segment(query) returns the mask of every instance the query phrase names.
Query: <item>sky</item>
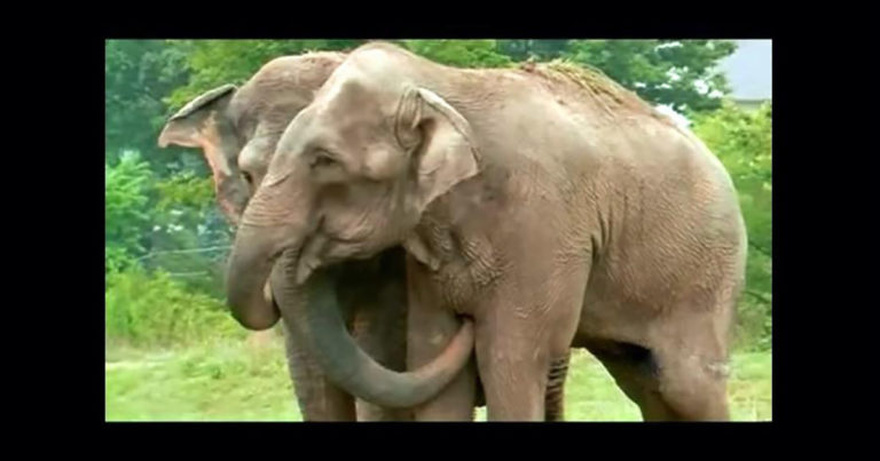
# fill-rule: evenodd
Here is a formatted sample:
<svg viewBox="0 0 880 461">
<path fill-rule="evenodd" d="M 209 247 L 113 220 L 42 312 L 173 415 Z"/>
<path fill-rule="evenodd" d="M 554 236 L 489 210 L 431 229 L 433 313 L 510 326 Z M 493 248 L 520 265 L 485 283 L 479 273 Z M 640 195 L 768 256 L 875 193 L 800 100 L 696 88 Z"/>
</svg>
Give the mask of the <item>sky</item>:
<svg viewBox="0 0 880 461">
<path fill-rule="evenodd" d="M 734 53 L 719 64 L 719 69 L 726 74 L 732 91 L 731 98 L 739 100 L 772 99 L 772 40 L 736 40 L 738 48 Z M 690 121 L 667 106 L 657 106 L 658 111 L 667 115 L 681 125 L 688 126 Z"/>
<path fill-rule="evenodd" d="M 738 45 L 737 51 L 720 63 L 719 68 L 726 73 L 732 89 L 732 98 L 737 99 L 772 99 L 772 40 L 735 40 Z"/>
</svg>

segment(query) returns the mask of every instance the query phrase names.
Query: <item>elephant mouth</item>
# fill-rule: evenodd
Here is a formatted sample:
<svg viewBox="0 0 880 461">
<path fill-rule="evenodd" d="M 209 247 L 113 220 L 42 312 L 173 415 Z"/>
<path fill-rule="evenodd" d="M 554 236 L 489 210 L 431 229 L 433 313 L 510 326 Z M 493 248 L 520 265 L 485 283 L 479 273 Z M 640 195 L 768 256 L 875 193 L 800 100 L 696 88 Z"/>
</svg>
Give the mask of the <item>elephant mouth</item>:
<svg viewBox="0 0 880 461">
<path fill-rule="evenodd" d="M 319 270 L 331 272 L 335 272 L 335 268 L 345 265 L 352 260 L 369 260 L 399 244 L 395 243 L 386 248 L 375 248 L 370 246 L 363 237 L 349 237 L 330 232 L 325 225 L 325 221 L 322 217 L 315 226 L 310 234 L 304 238 L 301 245 L 297 248 L 282 249 L 279 253 L 289 268 L 288 274 L 292 274 L 297 286 L 303 285 L 315 271 Z"/>
<path fill-rule="evenodd" d="M 302 245 L 295 249 L 289 249 L 284 251 L 285 260 L 291 264 L 296 285 L 301 286 L 307 281 L 314 271 L 325 268 L 329 268 L 333 264 L 328 264 L 324 257 L 325 251 L 331 239 L 322 233 L 319 225 L 316 232 L 305 238 Z"/>
</svg>

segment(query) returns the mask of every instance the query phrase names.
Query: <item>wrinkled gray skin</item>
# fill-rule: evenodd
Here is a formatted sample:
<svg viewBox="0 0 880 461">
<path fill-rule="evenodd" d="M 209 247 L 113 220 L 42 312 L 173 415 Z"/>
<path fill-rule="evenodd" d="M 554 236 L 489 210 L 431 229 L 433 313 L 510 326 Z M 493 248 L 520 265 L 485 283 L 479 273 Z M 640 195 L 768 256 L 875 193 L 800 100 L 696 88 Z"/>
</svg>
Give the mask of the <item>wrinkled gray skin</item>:
<svg viewBox="0 0 880 461">
<path fill-rule="evenodd" d="M 212 170 L 217 199 L 226 217 L 234 224 L 238 223 L 250 196 L 263 179 L 281 133 L 297 113 L 311 101 L 314 93 L 345 56 L 339 53 L 312 53 L 306 55 L 276 59 L 266 65 L 240 89 L 227 85 L 207 92 L 189 103 L 169 120 L 158 139 L 161 147 L 171 144 L 201 148 Z M 406 331 L 406 293 L 403 250 L 399 247 L 389 249 L 363 261 L 353 261 L 344 265 L 334 279 L 344 322 L 362 348 L 383 365 L 397 371 L 405 371 Z M 303 417 L 307 421 L 342 421 L 358 419 L 364 421 L 411 420 L 410 410 L 381 407 L 354 397 L 327 377 L 305 335 L 288 325 L 285 332 L 289 368 Z M 286 280 L 276 283 L 283 288 Z"/>
<path fill-rule="evenodd" d="M 285 277 L 307 286 L 341 261 L 367 258 L 399 245 L 406 247 L 410 318 L 461 314 L 475 321 L 477 362 L 491 420 L 541 420 L 570 347 L 586 347 L 598 357 L 647 420 L 727 420 L 726 369 L 734 306 L 744 280 L 746 235 L 734 188 L 723 166 L 692 134 L 675 126 L 635 96 L 595 74 L 563 67 L 540 65 L 523 70 L 465 70 L 440 66 L 390 44 L 372 43 L 353 51 L 285 130 L 264 180 L 244 213 L 230 260 L 228 301 L 239 317 L 258 324 L 272 319 L 272 311 L 258 300 L 275 261 Z M 435 335 L 408 339 L 408 368 L 420 366 L 421 352 L 448 342 L 449 331 L 437 330 Z M 333 303 L 316 303 L 307 315 L 315 323 L 326 322 L 329 314 L 314 310 Z M 302 288 L 276 293 L 281 304 L 302 294 Z M 430 402 L 416 410 L 416 420 L 431 408 Z M 455 382 L 435 401 L 456 390 Z"/>
</svg>

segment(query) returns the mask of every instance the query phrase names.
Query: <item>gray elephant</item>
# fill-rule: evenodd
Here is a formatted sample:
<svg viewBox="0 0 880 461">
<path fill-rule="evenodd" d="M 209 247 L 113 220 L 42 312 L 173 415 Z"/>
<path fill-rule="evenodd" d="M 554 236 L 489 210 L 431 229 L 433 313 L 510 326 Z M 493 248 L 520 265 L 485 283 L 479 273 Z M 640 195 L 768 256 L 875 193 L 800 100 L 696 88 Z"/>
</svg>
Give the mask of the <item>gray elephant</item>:
<svg viewBox="0 0 880 461">
<path fill-rule="evenodd" d="M 288 321 L 304 323 L 320 361 L 346 362 L 346 367 L 325 369 L 333 382 L 382 379 L 385 393 L 405 397 L 421 390 L 406 379 L 390 379 L 391 370 L 377 370 L 351 342 L 339 313 L 335 278 L 348 260 L 369 258 L 401 245 L 406 249 L 410 319 L 463 316 L 474 320 L 477 365 L 491 420 L 542 420 L 571 346 L 587 348 L 602 361 L 624 392 L 639 406 L 646 420 L 727 420 L 726 369 L 735 304 L 744 283 L 746 233 L 735 190 L 723 166 L 700 141 L 629 92 L 596 73 L 561 64 L 530 66 L 526 69 L 482 70 L 458 69 L 439 65 L 388 43 L 370 43 L 352 52 L 284 131 L 262 183 L 245 209 L 230 259 L 226 293 L 235 317 L 247 327 L 264 328 L 276 322 L 280 314 L 262 293 L 266 281 L 294 281 L 275 293 Z M 423 366 L 452 335 L 446 328 L 408 339 L 408 369 Z M 433 405 L 429 402 L 415 410 L 416 420 Z"/>
<path fill-rule="evenodd" d="M 280 136 L 290 121 L 311 101 L 314 93 L 346 56 L 340 53 L 321 52 L 276 59 L 267 64 L 239 89 L 232 85 L 226 85 L 207 92 L 192 101 L 170 118 L 159 137 L 159 146 L 176 145 L 201 148 L 211 168 L 218 201 L 225 215 L 233 224 L 237 224 L 250 197 L 262 181 Z M 356 337 L 359 345 L 381 364 L 397 371 L 405 371 L 406 349 L 406 287 L 403 249 L 399 248 L 388 249 L 365 260 L 346 263 L 336 281 L 346 326 Z M 356 403 L 352 393 L 328 379 L 302 334 L 287 328 L 285 333 L 288 362 L 301 412 L 306 421 L 407 420 L 413 417 L 408 409 L 381 407 L 359 399 Z M 447 366 L 428 369 L 421 378 L 429 383 L 421 395 L 413 395 L 408 404 L 428 397 L 466 365 L 474 379 L 474 364 L 465 365 L 471 353 L 468 344 L 468 330 L 463 330 L 459 347 L 451 349 L 444 360 Z"/>
</svg>

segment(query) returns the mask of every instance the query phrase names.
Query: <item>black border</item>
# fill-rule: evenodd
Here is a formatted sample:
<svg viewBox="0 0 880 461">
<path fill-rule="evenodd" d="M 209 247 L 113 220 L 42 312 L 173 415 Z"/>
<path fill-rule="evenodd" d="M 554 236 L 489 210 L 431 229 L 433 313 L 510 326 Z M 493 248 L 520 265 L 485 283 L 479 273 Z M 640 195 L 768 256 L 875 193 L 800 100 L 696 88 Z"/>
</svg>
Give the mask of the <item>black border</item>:
<svg viewBox="0 0 880 461">
<path fill-rule="evenodd" d="M 701 444 L 724 452 L 740 443 L 777 435 L 776 427 L 821 417 L 813 404 L 804 409 L 804 401 L 815 401 L 813 382 L 794 377 L 794 371 L 814 370 L 816 357 L 796 352 L 794 344 L 816 344 L 815 329 L 800 326 L 814 299 L 804 289 L 804 281 L 817 279 L 800 277 L 796 273 L 818 263 L 805 258 L 803 264 L 796 260 L 815 225 L 795 224 L 795 215 L 815 205 L 793 190 L 798 180 L 807 181 L 795 152 L 808 152 L 814 145 L 796 146 L 805 140 L 803 119 L 813 113 L 797 107 L 804 94 L 815 95 L 815 83 L 803 78 L 802 71 L 806 56 L 796 56 L 801 41 L 782 39 L 766 25 L 755 25 L 753 16 L 747 13 L 747 27 L 696 20 L 669 22 L 653 17 L 647 21 L 621 20 L 619 15 L 603 22 L 603 12 L 586 10 L 582 24 L 566 24 L 533 18 L 525 24 L 503 24 L 412 21 L 412 17 L 431 15 L 410 8 L 397 12 L 410 20 L 383 18 L 370 23 L 359 12 L 345 15 L 356 22 L 347 24 L 337 14 L 328 24 L 303 13 L 285 25 L 283 20 L 269 26 L 251 21 L 251 26 L 210 19 L 204 15 L 177 20 L 140 18 L 137 22 L 121 25 L 113 20 L 101 19 L 103 29 L 93 33 L 85 44 L 54 55 L 53 64 L 68 70 L 65 85 L 82 90 L 70 98 L 83 97 L 84 101 L 69 104 L 71 112 L 61 114 L 65 127 L 78 135 L 70 139 L 82 139 L 82 133 L 94 133 L 89 146 L 74 146 L 85 155 L 64 157 L 70 164 L 61 166 L 61 180 L 51 192 L 68 191 L 77 197 L 74 214 L 63 227 L 65 236 L 75 243 L 62 250 L 82 253 L 65 256 L 70 292 L 81 298 L 70 303 L 84 308 L 66 307 L 51 320 L 63 333 L 42 357 L 56 357 L 52 372 L 52 384 L 45 392 L 82 407 L 64 411 L 64 420 L 75 418 L 98 422 L 112 441 L 126 434 L 134 446 L 165 445 L 165 438 L 177 433 L 184 439 L 194 437 L 228 449 L 242 440 L 270 440 L 280 449 L 285 440 L 313 441 L 300 437 L 324 432 L 334 441 L 341 431 L 361 432 L 374 441 L 391 440 L 390 432 L 407 432 L 406 439 L 427 428 L 465 436 L 460 430 L 499 434 L 498 441 L 510 443 L 516 440 L 503 432 L 556 431 L 561 439 L 535 439 L 537 447 L 560 446 L 578 433 L 597 441 L 596 451 L 613 441 L 616 449 L 628 453 L 643 446 L 672 454 L 684 440 L 692 450 Z M 104 38 L 158 38 L 162 37 L 183 38 L 472 38 L 483 37 L 506 38 L 773 38 L 774 81 L 786 83 L 774 86 L 774 238 L 775 242 L 774 299 L 773 422 L 716 424 L 582 423 L 550 424 L 433 424 L 413 425 L 386 423 L 359 425 L 344 424 L 192 423 L 105 423 L 101 391 L 104 385 L 101 366 L 103 311 L 97 308 L 103 287 L 100 276 L 103 265 L 99 224 L 103 221 L 101 184 L 103 133 L 97 122 L 103 119 L 100 73 Z M 204 429 L 209 433 L 235 430 L 236 440 L 195 435 Z M 65 428 L 71 435 L 93 428 L 92 424 Z M 667 443 L 642 444 L 649 439 Z M 480 434 L 480 442 L 489 442 Z"/>
</svg>

